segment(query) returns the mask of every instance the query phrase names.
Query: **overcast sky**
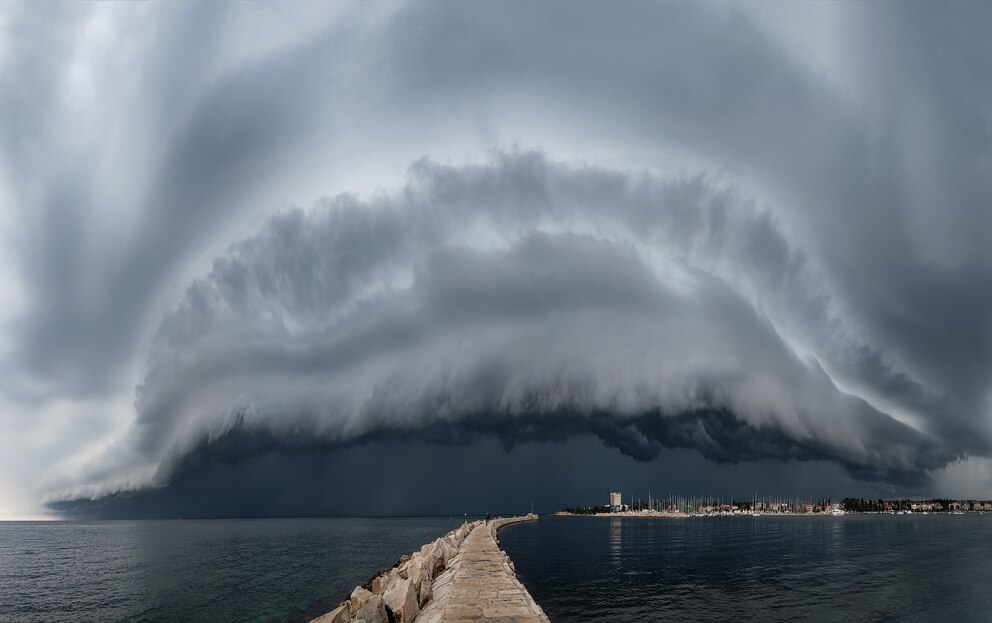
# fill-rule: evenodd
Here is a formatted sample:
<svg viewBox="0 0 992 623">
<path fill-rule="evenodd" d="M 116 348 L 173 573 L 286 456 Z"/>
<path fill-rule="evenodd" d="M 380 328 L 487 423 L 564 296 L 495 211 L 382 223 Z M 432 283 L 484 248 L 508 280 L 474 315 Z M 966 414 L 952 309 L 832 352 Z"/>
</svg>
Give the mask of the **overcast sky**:
<svg viewBox="0 0 992 623">
<path fill-rule="evenodd" d="M 639 494 L 900 495 L 992 496 L 992 13 L 987 3 L 584 3 L 533 2 L 25 3 L 0 5 L 0 519 L 79 513 L 111 516 L 478 512 L 602 502 L 609 488 Z"/>
</svg>

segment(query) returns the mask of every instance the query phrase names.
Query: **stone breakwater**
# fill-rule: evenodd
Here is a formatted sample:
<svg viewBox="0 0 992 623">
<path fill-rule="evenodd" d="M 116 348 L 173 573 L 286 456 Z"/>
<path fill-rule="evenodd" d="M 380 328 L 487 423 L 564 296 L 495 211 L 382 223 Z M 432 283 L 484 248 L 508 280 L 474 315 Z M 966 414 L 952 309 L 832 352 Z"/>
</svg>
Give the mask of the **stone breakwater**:
<svg viewBox="0 0 992 623">
<path fill-rule="evenodd" d="M 537 520 L 536 514 L 519 517 L 495 519 L 488 523 L 482 521 L 468 522 L 408 556 L 403 556 L 395 567 L 372 578 L 364 585 L 355 588 L 349 597 L 334 610 L 315 619 L 310 623 L 448 623 L 485 620 L 528 623 L 548 623 L 548 619 L 516 577 L 512 561 L 498 548 L 497 531 L 503 527 L 517 522 Z"/>
</svg>

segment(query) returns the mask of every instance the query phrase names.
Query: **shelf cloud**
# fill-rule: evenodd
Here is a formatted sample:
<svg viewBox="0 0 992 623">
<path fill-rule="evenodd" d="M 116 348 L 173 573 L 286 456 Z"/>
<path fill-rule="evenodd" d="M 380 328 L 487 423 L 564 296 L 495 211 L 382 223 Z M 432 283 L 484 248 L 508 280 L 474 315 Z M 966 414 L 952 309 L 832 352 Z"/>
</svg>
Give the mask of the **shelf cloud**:
<svg viewBox="0 0 992 623">
<path fill-rule="evenodd" d="M 452 168 L 421 159 L 411 167 L 406 186 L 364 201 L 345 195 L 274 216 L 258 235 L 236 243 L 164 318 L 152 342 L 150 372 L 138 388 L 137 419 L 121 455 L 112 452 L 99 478 L 134 472 L 137 485 L 167 485 L 192 453 L 218 448 L 233 461 L 264 449 L 343 445 L 403 437 L 452 443 L 488 435 L 508 445 L 591 434 L 636 460 L 649 461 L 663 448 L 691 448 L 720 463 L 772 458 L 834 460 L 864 478 L 912 479 L 958 458 L 933 432 L 918 430 L 837 388 L 816 357 L 841 368 L 850 365 L 812 338 L 789 343 L 771 321 L 830 335 L 829 344 L 848 343 L 844 352 L 868 352 L 827 309 L 830 300 L 802 253 L 790 245 L 766 211 L 701 177 L 663 181 L 648 174 L 556 163 L 538 152 L 497 152 L 488 164 Z"/>
<path fill-rule="evenodd" d="M 301 490 L 314 486 L 287 463 L 376 455 L 376 448 L 445 448 L 455 457 L 477 447 L 527 455 L 531 447 L 555 448 L 560 458 L 587 451 L 590 438 L 631 465 L 715 464 L 728 479 L 748 465 L 819 466 L 832 476 L 897 494 L 922 490 L 957 474 L 976 495 L 990 492 L 992 362 L 992 121 L 987 5 L 900 4 L 702 5 L 691 3 L 560 4 L 399 2 L 392 4 L 6 6 L 0 10 L 0 426 L 0 512 L 66 511 L 127 496 L 192 496 L 191 482 L 249 482 L 271 456 Z"/>
</svg>

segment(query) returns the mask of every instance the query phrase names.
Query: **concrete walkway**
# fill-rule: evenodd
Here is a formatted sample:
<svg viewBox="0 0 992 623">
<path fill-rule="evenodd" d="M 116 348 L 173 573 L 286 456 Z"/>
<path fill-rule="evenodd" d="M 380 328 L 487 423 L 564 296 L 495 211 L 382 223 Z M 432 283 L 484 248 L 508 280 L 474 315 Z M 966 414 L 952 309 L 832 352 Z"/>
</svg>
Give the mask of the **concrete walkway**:
<svg viewBox="0 0 992 623">
<path fill-rule="evenodd" d="M 488 525 L 480 525 L 467 536 L 458 553 L 447 570 L 436 578 L 432 586 L 433 600 L 417 617 L 416 623 L 453 623 L 473 621 L 484 621 L 506 623 L 549 623 L 548 618 L 516 577 L 508 556 L 498 548 L 495 532 L 501 527 L 522 521 L 537 520 L 536 516 L 531 516 L 494 520 Z"/>
</svg>

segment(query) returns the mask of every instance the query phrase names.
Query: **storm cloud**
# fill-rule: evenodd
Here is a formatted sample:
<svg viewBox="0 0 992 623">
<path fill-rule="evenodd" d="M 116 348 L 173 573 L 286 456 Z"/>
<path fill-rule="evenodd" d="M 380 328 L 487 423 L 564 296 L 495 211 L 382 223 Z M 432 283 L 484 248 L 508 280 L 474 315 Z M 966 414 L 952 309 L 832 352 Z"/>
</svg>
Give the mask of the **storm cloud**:
<svg viewBox="0 0 992 623">
<path fill-rule="evenodd" d="M 535 152 L 496 153 L 491 164 L 450 168 L 423 159 L 412 166 L 407 185 L 365 201 L 346 195 L 274 217 L 259 235 L 235 244 L 207 275 L 191 284 L 179 306 L 165 317 L 152 343 L 150 372 L 138 389 L 137 419 L 122 457 L 111 453 L 105 477 L 113 482 L 129 470 L 139 485 L 166 485 L 192 452 L 214 445 L 225 455 L 238 448 L 279 446 L 340 445 L 383 438 L 444 439 L 491 435 L 507 444 L 591 434 L 637 460 L 651 460 L 664 448 L 693 448 L 712 460 L 832 459 L 865 475 L 894 479 L 935 469 L 958 457 L 933 435 L 905 424 L 837 388 L 812 354 L 803 359 L 768 318 L 831 332 L 831 344 L 847 338 L 843 324 L 822 310 L 829 297 L 818 289 L 804 256 L 790 246 L 766 212 L 700 177 L 664 182 L 648 174 L 558 164 Z"/>
<path fill-rule="evenodd" d="M 422 447 L 584 448 L 590 438 L 647 470 L 685 451 L 716 465 L 829 465 L 852 478 L 908 491 L 965 466 L 976 467 L 975 495 L 992 490 L 988 473 L 992 363 L 992 121 L 988 6 L 964 3 L 725 5 L 399 2 L 371 5 L 8 5 L 0 13 L 0 412 L 0 503 L 16 508 L 174 488 L 219 465 L 250 466 L 276 453 L 281 464 L 407 442 Z"/>
</svg>

